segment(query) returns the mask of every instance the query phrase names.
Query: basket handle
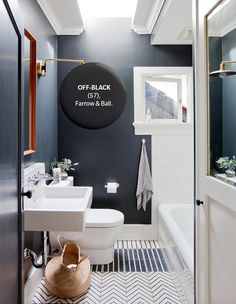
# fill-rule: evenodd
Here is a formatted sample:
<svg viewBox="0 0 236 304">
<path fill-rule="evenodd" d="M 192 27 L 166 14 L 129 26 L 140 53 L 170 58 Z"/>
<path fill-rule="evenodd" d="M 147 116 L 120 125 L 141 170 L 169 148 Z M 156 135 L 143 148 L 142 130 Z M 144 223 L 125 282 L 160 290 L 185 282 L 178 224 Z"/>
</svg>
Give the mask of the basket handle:
<svg viewBox="0 0 236 304">
<path fill-rule="evenodd" d="M 57 237 L 57 241 L 60 247 L 61 251 L 63 251 L 63 248 L 66 242 L 66 240 L 62 235 L 58 235 Z M 64 244 L 62 247 L 61 239 L 63 239 Z"/>
</svg>

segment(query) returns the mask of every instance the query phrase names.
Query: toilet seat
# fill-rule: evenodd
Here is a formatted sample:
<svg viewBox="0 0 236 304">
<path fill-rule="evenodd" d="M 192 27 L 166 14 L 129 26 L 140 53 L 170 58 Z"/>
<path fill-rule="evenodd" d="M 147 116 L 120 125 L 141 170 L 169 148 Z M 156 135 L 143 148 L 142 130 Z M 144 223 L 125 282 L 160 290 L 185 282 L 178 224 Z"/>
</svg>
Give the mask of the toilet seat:
<svg viewBox="0 0 236 304">
<path fill-rule="evenodd" d="M 119 211 L 112 209 L 88 209 L 87 212 L 86 224 L 85 227 L 88 228 L 100 228 L 113 227 L 118 226 L 123 224 L 124 220 L 124 214 Z"/>
</svg>

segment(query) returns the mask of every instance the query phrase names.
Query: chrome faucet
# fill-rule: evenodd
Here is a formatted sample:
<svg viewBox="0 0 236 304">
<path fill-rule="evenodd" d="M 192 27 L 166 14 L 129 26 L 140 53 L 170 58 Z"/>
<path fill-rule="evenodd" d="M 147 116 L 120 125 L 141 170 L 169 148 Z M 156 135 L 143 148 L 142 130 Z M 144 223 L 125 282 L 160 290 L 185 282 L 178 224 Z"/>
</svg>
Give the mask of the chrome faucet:
<svg viewBox="0 0 236 304">
<path fill-rule="evenodd" d="M 50 180 L 54 182 L 55 183 L 59 183 L 60 179 L 59 180 L 59 176 L 51 176 L 51 175 L 47 173 L 43 174 L 37 173 L 38 174 L 33 174 L 32 176 L 28 178 L 28 183 L 34 183 L 32 184 L 37 185 L 40 181 L 44 180 L 47 181 L 45 180 Z"/>
</svg>

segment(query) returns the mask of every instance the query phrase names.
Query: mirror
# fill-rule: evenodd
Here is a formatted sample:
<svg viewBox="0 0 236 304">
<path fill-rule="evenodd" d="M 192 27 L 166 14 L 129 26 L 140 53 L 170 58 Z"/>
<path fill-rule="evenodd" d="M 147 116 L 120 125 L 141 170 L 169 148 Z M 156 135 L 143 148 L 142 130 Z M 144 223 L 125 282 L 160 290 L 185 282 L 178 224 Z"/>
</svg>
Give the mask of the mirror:
<svg viewBox="0 0 236 304">
<path fill-rule="evenodd" d="M 28 155 L 36 152 L 36 41 L 34 37 L 30 34 L 28 30 L 25 29 L 24 32 L 24 125 L 23 123 L 24 129 L 24 155 Z"/>
<path fill-rule="evenodd" d="M 207 32 L 208 70 L 209 78 L 208 97 L 208 113 L 209 117 L 208 121 L 210 129 L 208 143 L 208 174 L 236 187 L 236 179 L 235 175 L 236 167 L 236 142 L 235 138 L 236 128 L 236 51 L 236 24 L 235 20 L 236 0 L 225 0 L 220 2 L 206 17 Z"/>
</svg>

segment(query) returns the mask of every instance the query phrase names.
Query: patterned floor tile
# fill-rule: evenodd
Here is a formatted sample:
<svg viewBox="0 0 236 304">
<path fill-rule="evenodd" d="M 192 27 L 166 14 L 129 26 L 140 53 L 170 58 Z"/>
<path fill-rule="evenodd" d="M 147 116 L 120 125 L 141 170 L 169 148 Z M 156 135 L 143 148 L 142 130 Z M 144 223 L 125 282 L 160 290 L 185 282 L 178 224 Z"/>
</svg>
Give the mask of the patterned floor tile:
<svg viewBox="0 0 236 304">
<path fill-rule="evenodd" d="M 158 304 L 171 303 L 181 304 L 179 298 L 178 294 L 170 274 L 166 272 L 161 272 L 163 273 L 150 273 L 149 276 L 149 280 L 151 287 L 151 291 L 152 289 L 154 303 Z"/>
<path fill-rule="evenodd" d="M 60 299 L 50 294 L 44 285 L 44 281 L 43 279 L 33 299 L 32 304 L 49 304 L 47 303 L 56 304 L 168 304 L 181 304 L 173 282 L 169 273 L 163 272 L 124 273 L 110 272 L 105 273 L 97 272 L 99 273 L 92 272 L 92 281 L 91 286 L 86 295 L 77 298 L 69 299 Z"/>
<path fill-rule="evenodd" d="M 127 274 L 126 278 L 127 290 L 127 303 L 129 304 L 140 303 L 153 304 L 153 297 L 151 287 L 149 282 L 149 278 L 148 273 L 136 273 L 135 272 Z"/>
<path fill-rule="evenodd" d="M 102 277 L 102 281 L 101 296 L 100 303 L 112 303 L 117 304 L 115 303 L 121 304 L 126 303 L 126 279 L 124 273 L 119 273 L 110 272 L 106 273 L 103 273 Z"/>
<path fill-rule="evenodd" d="M 168 265 L 163 250 L 159 246 L 158 241 L 118 241 L 115 246 L 114 253 L 114 262 L 107 265 L 93 265 L 91 275 L 91 286 L 86 294 L 80 297 L 68 299 L 60 299 L 50 293 L 45 286 L 43 279 L 37 290 L 31 304 L 122 304 L 180 304 L 179 298 L 167 266 Z"/>
</svg>

